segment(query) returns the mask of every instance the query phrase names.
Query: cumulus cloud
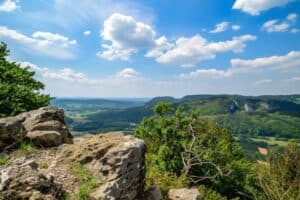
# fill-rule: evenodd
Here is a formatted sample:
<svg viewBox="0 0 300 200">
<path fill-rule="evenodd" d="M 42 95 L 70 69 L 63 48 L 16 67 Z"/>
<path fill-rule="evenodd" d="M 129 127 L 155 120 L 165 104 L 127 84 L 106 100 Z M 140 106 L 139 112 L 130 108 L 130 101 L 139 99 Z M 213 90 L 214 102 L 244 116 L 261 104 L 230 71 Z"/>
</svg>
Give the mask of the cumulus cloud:
<svg viewBox="0 0 300 200">
<path fill-rule="evenodd" d="M 31 70 L 35 72 L 40 76 L 48 79 L 52 79 L 68 81 L 84 83 L 91 83 L 94 81 L 92 80 L 91 80 L 84 74 L 80 72 L 76 72 L 70 68 L 65 68 L 58 70 L 51 70 L 45 67 L 40 67 L 32 63 L 28 62 L 19 62 L 20 66 L 23 68 L 28 68 Z"/>
<path fill-rule="evenodd" d="M 86 36 L 87 36 L 91 34 L 91 31 L 89 30 L 87 30 L 82 33 Z"/>
<path fill-rule="evenodd" d="M 276 7 L 279 7 L 287 4 L 296 0 L 236 0 L 233 6 L 233 9 L 237 9 L 242 11 L 251 15 L 258 15 L 263 11 Z"/>
<path fill-rule="evenodd" d="M 81 72 L 77 72 L 70 68 L 64 68 L 57 70 L 50 69 L 46 67 L 40 67 L 30 62 L 23 61 L 25 62 L 18 62 L 22 68 L 28 68 L 32 71 L 36 72 L 37 76 L 40 77 L 44 78 L 48 80 L 60 80 L 70 82 L 82 83 L 92 85 L 98 85 L 108 81 L 112 83 L 114 82 L 112 81 L 129 80 L 136 80 L 141 79 L 140 74 L 139 72 L 132 68 L 125 68 L 115 74 L 103 79 L 93 79 L 89 77 L 85 74 Z"/>
<path fill-rule="evenodd" d="M 180 78 L 182 79 L 186 79 L 202 77 L 208 77 L 206 76 L 212 77 L 210 76 L 215 77 L 226 76 L 226 71 L 214 69 L 198 69 L 196 70 L 191 72 L 187 74 L 182 73 L 181 75 L 180 73 Z"/>
<path fill-rule="evenodd" d="M 241 25 L 232 25 L 232 30 L 237 31 L 238 29 L 239 31 L 241 27 L 239 26 Z"/>
<path fill-rule="evenodd" d="M 102 46 L 103 50 L 96 54 L 100 57 L 109 60 L 121 59 L 122 60 L 128 60 L 132 54 L 136 53 L 142 49 L 147 51 L 145 57 L 153 57 L 157 62 L 165 64 L 174 64 L 182 66 L 192 66 L 204 60 L 213 59 L 216 55 L 218 53 L 231 51 L 235 53 L 242 52 L 246 46 L 245 42 L 256 40 L 256 37 L 252 35 L 244 35 L 237 37 L 233 37 L 232 40 L 216 42 L 210 42 L 198 34 L 190 38 L 182 37 L 179 38 L 175 41 L 170 41 L 164 36 L 158 37 L 154 29 L 149 25 L 145 23 L 137 21 L 133 17 L 124 15 L 118 13 L 114 13 L 104 21 L 103 29 L 101 33 L 101 37 L 105 42 Z M 226 26 L 222 25 L 217 26 L 213 32 L 219 32 L 224 30 L 229 27 L 229 22 L 224 22 Z M 239 30 L 239 26 L 235 25 L 231 29 Z"/>
<path fill-rule="evenodd" d="M 136 52 L 140 49 L 145 48 L 150 48 L 155 46 L 155 38 L 156 34 L 152 27 L 142 22 L 136 21 L 133 17 L 124 15 L 118 13 L 114 13 L 108 18 L 104 22 L 103 29 L 101 35 L 104 40 L 110 42 L 101 46 L 106 50 L 98 53 L 98 55 L 109 60 L 120 59 L 124 60 L 128 60 L 131 55 Z"/>
<path fill-rule="evenodd" d="M 210 31 L 210 33 L 218 33 L 226 31 L 228 28 L 230 23 L 225 21 L 226 22 L 221 22 L 217 24 L 216 23 L 215 29 Z"/>
<path fill-rule="evenodd" d="M 296 33 L 300 32 L 300 29 L 296 28 L 292 28 L 291 31 L 291 33 Z"/>
<path fill-rule="evenodd" d="M 0 12 L 11 12 L 15 10 L 16 8 L 17 10 L 17 5 L 16 1 L 12 0 L 3 0 L 5 1 L 1 3 L 0 6 Z"/>
<path fill-rule="evenodd" d="M 270 20 L 264 23 L 262 27 L 262 30 L 264 30 L 268 32 L 284 32 L 289 31 L 289 30 L 293 33 L 295 33 L 295 28 L 291 29 L 291 31 L 290 29 L 295 23 L 298 16 L 298 15 L 294 13 L 290 13 L 286 18 L 286 19 L 281 22 L 277 19 Z"/>
<path fill-rule="evenodd" d="M 261 79 L 263 80 L 259 80 L 254 83 L 256 85 L 261 85 L 268 84 L 272 83 L 272 80 L 270 79 Z"/>
<path fill-rule="evenodd" d="M 12 41 L 24 46 L 28 50 L 32 51 L 38 54 L 43 54 L 54 57 L 66 59 L 73 58 L 74 56 L 72 52 L 72 48 L 76 45 L 76 40 L 70 40 L 69 38 L 56 33 L 44 32 L 34 32 L 31 37 L 16 31 L 17 30 L 10 29 L 4 26 L 0 26 L 0 39 Z"/>
<path fill-rule="evenodd" d="M 131 68 L 126 68 L 117 73 L 117 77 L 120 78 L 137 78 L 139 74 L 135 69 Z"/>
<path fill-rule="evenodd" d="M 291 51 L 285 55 L 279 56 L 274 56 L 258 58 L 245 60 L 243 59 L 231 59 L 230 63 L 230 67 L 225 70 L 211 69 L 199 69 L 192 72 L 180 75 L 181 78 L 195 78 L 208 76 L 217 77 L 229 77 L 234 75 L 241 74 L 254 73 L 269 70 L 279 70 L 296 69 L 300 64 L 300 51 Z"/>
<path fill-rule="evenodd" d="M 231 51 L 235 53 L 243 52 L 243 51 L 246 46 L 245 42 L 256 40 L 256 37 L 252 35 L 244 35 L 237 37 L 233 37 L 232 40 L 223 41 L 215 42 L 210 42 L 206 40 L 206 39 L 199 35 L 194 36 L 190 38 L 182 37 L 176 40 L 174 47 L 166 51 L 156 58 L 157 62 L 165 64 L 174 64 L 179 65 L 185 67 L 191 67 L 202 61 L 214 59 L 217 53 L 227 52 Z"/>
<path fill-rule="evenodd" d="M 300 81 L 300 77 L 292 77 L 287 80 L 289 82 L 299 82 Z"/>
</svg>

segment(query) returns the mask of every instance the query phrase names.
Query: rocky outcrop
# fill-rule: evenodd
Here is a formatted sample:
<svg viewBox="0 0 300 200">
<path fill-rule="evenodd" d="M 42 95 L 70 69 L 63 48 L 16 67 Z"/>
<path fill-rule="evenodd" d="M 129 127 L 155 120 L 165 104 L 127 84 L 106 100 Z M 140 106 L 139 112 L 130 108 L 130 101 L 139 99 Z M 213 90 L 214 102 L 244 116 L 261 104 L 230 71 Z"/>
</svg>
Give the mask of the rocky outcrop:
<svg viewBox="0 0 300 200">
<path fill-rule="evenodd" d="M 90 136 L 85 136 L 73 141 L 72 137 L 64 120 L 64 113 L 61 109 L 50 107 L 45 107 L 34 111 L 23 113 L 17 116 L 0 119 L 0 134 L 1 148 L 7 148 L 10 144 L 19 143 L 26 139 L 31 141 L 38 146 L 48 147 L 57 146 L 57 148 L 34 148 L 34 150 L 23 154 L 7 151 L 1 153 L 8 153 L 9 161 L 4 165 L 0 165 L 0 199 L 57 199 L 59 200 L 64 198 L 65 193 L 69 193 L 72 199 L 78 199 L 78 192 L 81 183 L 79 178 L 73 170 L 72 166 L 81 165 L 89 170 L 96 180 L 96 184 L 89 195 L 89 199 L 94 200 L 108 200 L 112 199 L 127 200 L 141 200 L 145 199 L 160 200 L 162 197 L 159 188 L 153 188 L 146 193 L 144 189 L 145 183 L 145 174 L 146 170 L 145 159 L 146 146 L 144 141 L 129 135 L 124 135 L 120 132 Z"/>
<path fill-rule="evenodd" d="M 115 199 L 126 200 L 143 199 L 144 192 L 145 172 L 144 156 L 146 149 L 144 141 L 131 136 L 125 136 L 120 133 L 111 133 L 102 135 L 92 136 L 85 138 L 73 145 L 63 145 L 61 153 L 62 162 L 72 162 L 79 163 L 87 167 L 99 179 L 101 184 L 91 193 L 90 198 L 93 199 Z"/>
<path fill-rule="evenodd" d="M 159 187 L 152 187 L 146 191 L 145 196 L 145 200 L 161 200 L 163 199 L 161 191 Z"/>
<path fill-rule="evenodd" d="M 54 178 L 52 174 L 46 174 L 39 172 L 37 168 L 38 164 L 33 160 L 28 160 L 24 159 L 17 159 L 3 170 L 1 170 L 0 177 L 0 199 L 12 199 L 17 200 L 26 199 L 35 200 L 39 199 L 48 200 L 63 200 L 65 195 L 60 186 L 54 182 Z"/>
<path fill-rule="evenodd" d="M 45 147 L 56 146 L 63 143 L 72 143 L 72 136 L 69 131 L 64 119 L 64 112 L 62 109 L 51 107 L 44 107 L 39 109 L 21 114 L 14 117 L 0 118 L 0 150 L 9 145 L 20 142 L 26 138 L 32 141 L 36 145 Z"/>
<path fill-rule="evenodd" d="M 196 189 L 191 189 L 184 188 L 180 189 L 173 189 L 169 190 L 168 195 L 169 200 L 201 200 L 200 194 L 198 190 Z"/>
</svg>

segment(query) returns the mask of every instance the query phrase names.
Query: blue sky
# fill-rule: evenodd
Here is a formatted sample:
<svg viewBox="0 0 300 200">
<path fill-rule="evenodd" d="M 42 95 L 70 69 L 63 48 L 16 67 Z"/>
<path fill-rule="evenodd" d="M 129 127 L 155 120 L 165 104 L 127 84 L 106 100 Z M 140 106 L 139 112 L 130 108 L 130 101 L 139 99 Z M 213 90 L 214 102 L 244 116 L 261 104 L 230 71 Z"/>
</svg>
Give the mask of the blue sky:
<svg viewBox="0 0 300 200">
<path fill-rule="evenodd" d="M 22 67 L 27 67 L 36 72 L 36 77 L 46 84 L 46 92 L 54 96 L 65 97 L 125 97 L 182 96 L 190 94 L 217 94 L 221 93 L 251 95 L 300 93 L 300 25 L 299 18 L 300 0 L 208 0 L 204 1 L 194 0 L 185 1 L 181 0 L 166 1 L 158 0 L 124 0 L 120 1 L 100 0 L 87 0 L 83 1 L 65 0 L 0 0 L 0 41 L 6 42 L 11 50 L 10 60 L 19 62 Z"/>
</svg>

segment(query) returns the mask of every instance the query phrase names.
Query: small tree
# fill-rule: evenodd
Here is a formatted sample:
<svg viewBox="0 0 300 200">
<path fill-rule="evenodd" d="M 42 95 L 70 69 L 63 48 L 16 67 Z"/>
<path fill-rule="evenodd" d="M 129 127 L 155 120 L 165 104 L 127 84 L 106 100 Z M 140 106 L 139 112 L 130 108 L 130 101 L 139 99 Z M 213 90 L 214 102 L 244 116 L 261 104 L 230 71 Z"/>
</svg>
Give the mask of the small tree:
<svg viewBox="0 0 300 200">
<path fill-rule="evenodd" d="M 291 143 L 288 147 L 284 153 L 277 153 L 271 155 L 268 163 L 259 164 L 261 165 L 258 168 L 258 174 L 259 182 L 264 191 L 264 195 L 266 200 L 290 200 L 294 199 L 296 200 L 300 199 L 300 152 L 297 148 L 297 143 Z"/>
<path fill-rule="evenodd" d="M 44 95 L 39 92 L 44 89 L 44 85 L 41 82 L 34 79 L 34 72 L 28 70 L 28 68 L 21 68 L 18 63 L 9 61 L 6 57 L 10 54 L 5 43 L 1 42 L 0 45 L 0 117 L 15 115 L 19 113 L 31 110 L 36 109 L 43 106 L 49 105 L 51 98 L 49 95 Z"/>
<path fill-rule="evenodd" d="M 155 168 L 160 171 L 174 173 L 179 177 L 183 176 L 188 178 L 191 186 L 205 185 L 230 198 L 237 197 L 242 197 L 242 199 L 252 199 L 253 193 L 257 193 L 257 188 L 255 184 L 255 174 L 252 170 L 253 164 L 244 157 L 241 147 L 235 141 L 232 135 L 227 131 L 216 126 L 214 123 L 203 120 L 197 112 L 185 112 L 183 107 L 173 108 L 171 104 L 163 103 L 158 103 L 154 109 L 155 116 L 143 119 L 136 130 L 136 135 L 146 141 L 148 149 L 148 154 L 150 154 L 152 160 L 147 167 Z"/>
</svg>

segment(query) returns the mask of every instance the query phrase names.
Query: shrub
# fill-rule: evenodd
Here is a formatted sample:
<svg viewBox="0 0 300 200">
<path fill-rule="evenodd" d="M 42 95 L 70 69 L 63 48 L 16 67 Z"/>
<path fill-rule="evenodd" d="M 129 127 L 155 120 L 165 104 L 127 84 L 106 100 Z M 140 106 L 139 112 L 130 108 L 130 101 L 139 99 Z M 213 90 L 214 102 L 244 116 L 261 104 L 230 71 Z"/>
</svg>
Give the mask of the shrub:
<svg viewBox="0 0 300 200">
<path fill-rule="evenodd" d="M 9 161 L 9 156 L 7 155 L 1 155 L 0 158 L 0 165 L 4 165 L 8 163 Z"/>
<path fill-rule="evenodd" d="M 189 186 L 193 186 L 204 185 L 229 198 L 241 197 L 246 199 L 251 197 L 252 193 L 255 193 L 258 188 L 255 183 L 256 179 L 253 169 L 253 163 L 246 159 L 241 148 L 235 141 L 234 137 L 227 131 L 218 127 L 214 123 L 203 120 L 197 112 L 185 112 L 181 106 L 175 110 L 170 104 L 164 103 L 158 103 L 154 109 L 155 116 L 144 118 L 135 131 L 136 136 L 145 140 L 148 148 L 148 155 L 151 156 L 151 161 L 147 166 L 150 171 L 155 169 L 154 173 L 160 173 L 163 175 L 157 177 L 157 182 L 161 182 L 162 187 L 168 188 L 164 185 L 170 177 L 169 174 L 176 175 L 174 178 L 179 177 L 186 177 L 190 183 Z M 167 180 L 161 181 L 162 177 Z M 169 176 L 164 177 L 165 173 Z"/>
<path fill-rule="evenodd" d="M 97 180 L 88 169 L 81 165 L 74 165 L 70 167 L 75 176 L 78 178 L 80 186 L 79 185 L 78 194 L 78 199 L 81 200 L 87 200 L 89 199 L 89 195 L 93 189 L 97 186 L 98 183 Z"/>
</svg>

